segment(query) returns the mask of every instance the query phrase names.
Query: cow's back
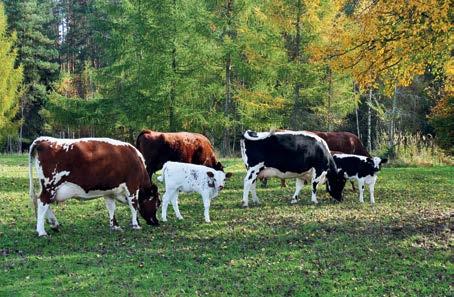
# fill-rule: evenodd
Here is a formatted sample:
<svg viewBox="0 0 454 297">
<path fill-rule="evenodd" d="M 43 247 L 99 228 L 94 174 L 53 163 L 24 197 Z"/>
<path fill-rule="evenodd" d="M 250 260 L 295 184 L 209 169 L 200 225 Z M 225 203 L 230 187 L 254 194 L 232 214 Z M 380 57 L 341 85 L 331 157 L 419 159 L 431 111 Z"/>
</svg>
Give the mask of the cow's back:
<svg viewBox="0 0 454 297">
<path fill-rule="evenodd" d="M 136 142 L 136 146 L 143 155 L 146 161 L 147 166 L 147 170 L 150 176 L 155 172 L 161 169 L 166 162 L 170 161 L 203 165 L 214 168 L 217 164 L 217 162 L 212 145 L 206 136 L 196 133 L 183 132 L 165 133 L 157 132 L 148 130 L 144 130 L 139 135 Z"/>
<path fill-rule="evenodd" d="M 359 139 L 355 134 L 348 132 L 329 132 L 311 131 L 315 134 L 326 141 L 330 150 L 333 151 L 337 151 L 348 154 L 352 154 L 370 157 L 370 155 L 363 145 Z"/>
<path fill-rule="evenodd" d="M 253 166 L 264 161 L 264 166 L 276 168 L 283 172 L 295 172 L 299 173 L 307 171 L 311 168 L 321 166 L 327 169 L 333 163 L 332 158 L 326 145 L 322 140 L 308 133 L 287 133 L 283 132 L 274 134 L 266 138 L 259 140 L 244 139 L 245 151 L 247 157 L 248 167 Z"/>
<path fill-rule="evenodd" d="M 135 191 L 141 186 L 149 185 L 150 183 L 145 169 L 145 165 L 141 155 L 134 147 L 126 143 L 115 141 L 108 139 L 94 139 L 62 140 L 50 138 L 38 138 L 33 144 L 31 148 L 35 153 L 35 157 L 43 171 L 44 177 L 49 178 L 53 176 L 55 183 L 71 182 L 78 185 L 86 191 L 97 190 L 102 191 L 115 188 L 122 183 L 126 183 L 129 189 Z M 55 175 L 61 173 L 58 181 L 55 180 Z"/>
</svg>

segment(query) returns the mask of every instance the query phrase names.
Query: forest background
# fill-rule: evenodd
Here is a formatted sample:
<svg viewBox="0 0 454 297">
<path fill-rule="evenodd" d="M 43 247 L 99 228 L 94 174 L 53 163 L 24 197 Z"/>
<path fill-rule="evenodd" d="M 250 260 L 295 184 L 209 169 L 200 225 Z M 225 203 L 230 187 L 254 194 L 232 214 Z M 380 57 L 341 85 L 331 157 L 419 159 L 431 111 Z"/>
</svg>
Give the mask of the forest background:
<svg viewBox="0 0 454 297">
<path fill-rule="evenodd" d="M 336 131 L 350 131 L 358 135 L 370 150 L 374 149 L 392 157 L 407 154 L 405 149 L 413 144 L 410 159 L 425 149 L 425 157 L 435 156 L 439 146 L 448 154 L 454 154 L 454 116 L 452 40 L 453 4 L 448 0 L 375 0 L 321 0 L 317 1 L 289 0 L 168 0 L 156 1 L 134 0 L 2 0 L 0 7 L 0 152 L 25 152 L 33 139 L 42 134 L 68 138 L 108 136 L 133 143 L 138 133 L 145 128 L 163 131 L 191 131 L 206 134 L 224 156 L 237 153 L 238 139 L 244 129 L 266 130 L 278 128 Z"/>
</svg>

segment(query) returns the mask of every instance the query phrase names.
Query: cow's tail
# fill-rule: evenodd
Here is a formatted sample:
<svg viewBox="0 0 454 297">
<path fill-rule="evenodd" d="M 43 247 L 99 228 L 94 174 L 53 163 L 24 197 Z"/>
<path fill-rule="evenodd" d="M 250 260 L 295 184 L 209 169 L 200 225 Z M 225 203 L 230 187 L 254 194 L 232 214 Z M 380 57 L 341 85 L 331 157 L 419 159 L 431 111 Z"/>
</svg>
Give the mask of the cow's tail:
<svg viewBox="0 0 454 297">
<path fill-rule="evenodd" d="M 164 165 L 162 169 L 161 175 L 157 177 L 157 180 L 160 182 L 165 182 L 165 173 L 167 170 L 167 163 L 165 164 Z"/>
<path fill-rule="evenodd" d="M 36 194 L 34 189 L 33 178 L 33 165 L 35 162 L 36 147 L 35 142 L 33 142 L 29 150 L 29 193 L 30 199 L 33 205 L 35 213 L 36 215 L 37 205 L 37 200 L 38 198 Z"/>
</svg>

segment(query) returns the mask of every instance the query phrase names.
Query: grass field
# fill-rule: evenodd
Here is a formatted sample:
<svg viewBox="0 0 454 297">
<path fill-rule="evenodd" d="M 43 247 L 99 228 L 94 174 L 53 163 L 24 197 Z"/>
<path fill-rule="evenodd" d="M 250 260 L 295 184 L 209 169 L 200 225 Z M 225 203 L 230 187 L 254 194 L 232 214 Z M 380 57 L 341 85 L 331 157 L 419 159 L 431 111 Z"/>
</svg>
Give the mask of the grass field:
<svg viewBox="0 0 454 297">
<path fill-rule="evenodd" d="M 84 203 L 74 200 L 53 207 L 62 226 L 60 233 L 53 233 L 47 224 L 48 237 L 38 238 L 35 232 L 35 220 L 28 196 L 27 156 L 0 156 L 0 296 L 7 296 L 115 296 L 359 296 L 453 296 L 453 266 L 454 167 L 431 167 L 383 168 L 376 187 L 376 205 L 373 209 L 368 203 L 361 205 L 349 186 L 345 190 L 346 200 L 342 203 L 334 203 L 321 186 L 319 193 L 320 205 L 311 205 L 309 187 L 303 189 L 302 198 L 298 204 L 290 206 L 289 201 L 294 189 L 294 182 L 289 182 L 288 188 L 280 189 L 278 180 L 270 181 L 268 189 L 257 189 L 263 205 L 246 209 L 241 208 L 242 181 L 245 171 L 239 159 L 224 160 L 227 169 L 235 174 L 219 197 L 212 204 L 210 213 L 212 224 L 204 224 L 202 199 L 195 195 L 180 195 L 180 208 L 185 221 L 176 221 L 173 210 L 169 205 L 168 221 L 157 228 L 147 227 L 142 219 L 143 230 L 136 231 L 129 228 L 130 216 L 129 208 L 118 203 L 117 218 L 124 231 L 111 233 L 108 226 L 108 216 L 103 198 Z M 367 190 L 365 200 L 369 198 Z"/>
</svg>

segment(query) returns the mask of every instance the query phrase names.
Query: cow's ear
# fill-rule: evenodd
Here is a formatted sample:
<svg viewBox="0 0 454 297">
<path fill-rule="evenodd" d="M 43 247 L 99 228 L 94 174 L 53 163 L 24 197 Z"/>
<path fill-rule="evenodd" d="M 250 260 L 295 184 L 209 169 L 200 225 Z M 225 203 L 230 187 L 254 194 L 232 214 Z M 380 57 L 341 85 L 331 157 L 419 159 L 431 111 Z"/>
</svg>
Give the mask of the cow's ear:
<svg viewBox="0 0 454 297">
<path fill-rule="evenodd" d="M 388 159 L 387 158 L 381 159 L 380 165 L 381 164 L 384 164 L 388 162 Z"/>
<path fill-rule="evenodd" d="M 211 178 L 214 177 L 214 173 L 210 171 L 208 171 L 207 174 L 207 176 Z"/>
<path fill-rule="evenodd" d="M 228 172 L 227 172 L 225 176 L 226 178 L 230 178 L 233 174 L 234 173 Z"/>
</svg>

